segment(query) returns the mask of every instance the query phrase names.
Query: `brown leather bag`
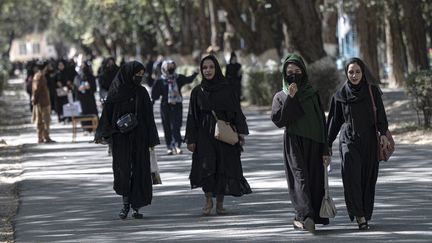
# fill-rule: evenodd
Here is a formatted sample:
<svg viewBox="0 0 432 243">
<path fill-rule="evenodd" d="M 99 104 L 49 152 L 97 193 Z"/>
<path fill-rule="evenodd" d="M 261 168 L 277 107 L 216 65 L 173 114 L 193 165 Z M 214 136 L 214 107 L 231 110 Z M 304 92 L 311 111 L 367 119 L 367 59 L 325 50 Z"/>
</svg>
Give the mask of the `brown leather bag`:
<svg viewBox="0 0 432 243">
<path fill-rule="evenodd" d="M 395 149 L 395 143 L 391 133 L 388 129 L 386 132 L 386 134 L 384 134 L 387 138 L 390 144 L 388 146 L 384 147 L 380 145 L 380 136 L 378 132 L 377 125 L 377 115 L 376 113 L 377 109 L 375 104 L 374 97 L 372 91 L 370 83 L 369 85 L 369 90 L 372 103 L 375 121 L 375 127 L 377 136 L 378 154 L 378 160 L 381 161 L 388 161 Z"/>
</svg>

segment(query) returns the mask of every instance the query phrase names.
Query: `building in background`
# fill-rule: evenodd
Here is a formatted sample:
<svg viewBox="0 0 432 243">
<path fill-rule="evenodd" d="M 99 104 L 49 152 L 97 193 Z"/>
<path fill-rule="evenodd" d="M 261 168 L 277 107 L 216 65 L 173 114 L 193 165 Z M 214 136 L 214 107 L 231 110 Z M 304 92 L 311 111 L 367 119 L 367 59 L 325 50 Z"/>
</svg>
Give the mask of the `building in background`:
<svg viewBox="0 0 432 243">
<path fill-rule="evenodd" d="M 10 60 L 13 62 L 25 62 L 34 59 L 41 59 L 56 58 L 57 56 L 54 46 L 47 42 L 47 33 L 32 33 L 21 38 L 13 40 L 10 52 Z"/>
</svg>

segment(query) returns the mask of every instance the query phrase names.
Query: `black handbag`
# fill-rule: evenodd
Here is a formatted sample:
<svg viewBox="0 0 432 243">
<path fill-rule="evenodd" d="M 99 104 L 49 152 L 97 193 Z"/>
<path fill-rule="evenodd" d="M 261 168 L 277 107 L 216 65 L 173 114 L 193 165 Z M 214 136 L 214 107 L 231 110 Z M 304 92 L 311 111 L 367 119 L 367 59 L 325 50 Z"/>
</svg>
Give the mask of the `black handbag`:
<svg viewBox="0 0 432 243">
<path fill-rule="evenodd" d="M 119 118 L 117 119 L 116 123 L 118 130 L 119 128 L 120 133 L 124 133 L 122 134 L 128 133 L 133 130 L 138 126 L 137 112 L 138 108 L 137 103 L 137 98 L 135 98 L 136 105 L 135 110 L 135 114 L 133 113 L 128 113 L 123 115 Z"/>
</svg>

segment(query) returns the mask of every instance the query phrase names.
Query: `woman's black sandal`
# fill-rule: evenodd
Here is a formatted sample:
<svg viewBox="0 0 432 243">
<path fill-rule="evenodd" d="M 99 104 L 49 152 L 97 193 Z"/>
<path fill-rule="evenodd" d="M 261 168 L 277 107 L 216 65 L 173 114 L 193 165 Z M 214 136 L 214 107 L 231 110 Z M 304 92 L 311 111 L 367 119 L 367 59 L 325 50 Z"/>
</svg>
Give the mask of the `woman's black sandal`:
<svg viewBox="0 0 432 243">
<path fill-rule="evenodd" d="M 141 219 L 143 218 L 143 214 L 139 213 L 138 210 L 139 209 L 133 209 L 132 217 L 135 219 Z"/>
<path fill-rule="evenodd" d="M 359 229 L 360 230 L 368 230 L 369 228 L 368 222 L 366 221 L 364 217 L 361 217 L 356 219 Z"/>
<path fill-rule="evenodd" d="M 130 205 L 128 204 L 124 204 L 124 206 L 121 210 L 119 214 L 120 219 L 126 219 L 130 209 Z"/>
</svg>

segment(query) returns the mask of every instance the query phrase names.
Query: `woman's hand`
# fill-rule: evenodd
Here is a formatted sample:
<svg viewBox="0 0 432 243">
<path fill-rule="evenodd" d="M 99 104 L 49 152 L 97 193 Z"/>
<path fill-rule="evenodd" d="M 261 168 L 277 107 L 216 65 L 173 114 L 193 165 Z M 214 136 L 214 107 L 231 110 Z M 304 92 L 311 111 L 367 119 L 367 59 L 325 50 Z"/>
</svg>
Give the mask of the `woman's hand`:
<svg viewBox="0 0 432 243">
<path fill-rule="evenodd" d="M 239 137 L 239 145 L 243 146 L 245 143 L 245 139 L 244 135 L 240 134 Z"/>
<path fill-rule="evenodd" d="M 381 135 L 380 138 L 380 143 L 381 147 L 387 147 L 391 144 L 390 143 L 388 139 L 385 135 Z"/>
<path fill-rule="evenodd" d="M 296 83 L 291 83 L 288 88 L 288 95 L 292 98 L 294 97 L 298 90 Z"/>
<path fill-rule="evenodd" d="M 329 155 L 323 155 L 322 157 L 323 161 L 323 164 L 326 168 L 331 162 L 331 156 Z"/>
<path fill-rule="evenodd" d="M 194 151 L 195 153 L 196 145 L 195 143 L 191 144 L 187 144 L 187 148 L 189 151 L 193 153 Z"/>
</svg>

